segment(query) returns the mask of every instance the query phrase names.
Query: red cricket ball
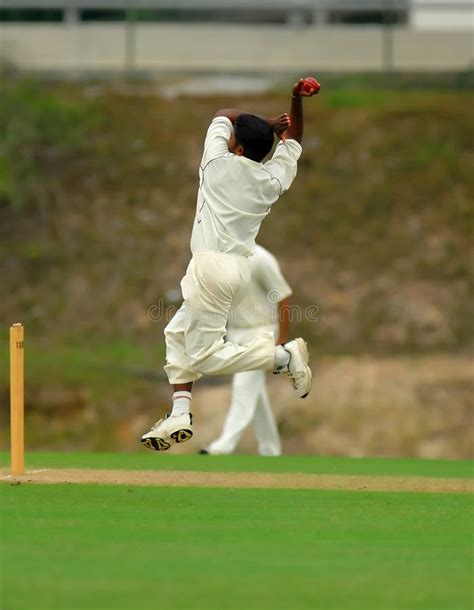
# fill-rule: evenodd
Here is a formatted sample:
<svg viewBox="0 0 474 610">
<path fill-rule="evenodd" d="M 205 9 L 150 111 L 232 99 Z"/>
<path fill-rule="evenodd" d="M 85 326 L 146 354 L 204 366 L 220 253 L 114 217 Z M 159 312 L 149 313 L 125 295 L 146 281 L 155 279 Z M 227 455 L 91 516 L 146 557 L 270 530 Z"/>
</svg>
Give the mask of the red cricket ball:
<svg viewBox="0 0 474 610">
<path fill-rule="evenodd" d="M 316 94 L 318 93 L 320 89 L 320 85 L 318 81 L 313 77 L 308 77 L 304 79 L 303 88 L 307 93 Z"/>
</svg>

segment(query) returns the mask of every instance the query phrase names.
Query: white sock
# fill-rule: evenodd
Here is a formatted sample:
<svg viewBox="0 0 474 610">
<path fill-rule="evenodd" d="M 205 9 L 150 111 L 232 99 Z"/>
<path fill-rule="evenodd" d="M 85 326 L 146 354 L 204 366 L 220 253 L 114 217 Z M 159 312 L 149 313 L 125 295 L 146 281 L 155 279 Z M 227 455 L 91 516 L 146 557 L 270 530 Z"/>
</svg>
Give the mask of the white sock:
<svg viewBox="0 0 474 610">
<path fill-rule="evenodd" d="M 279 345 L 275 347 L 275 363 L 274 368 L 277 370 L 281 370 L 288 366 L 290 359 L 290 354 L 285 350 L 283 346 Z"/>
<path fill-rule="evenodd" d="M 173 402 L 171 416 L 178 416 L 182 415 L 189 414 L 190 410 L 191 398 L 191 392 L 183 391 L 175 391 L 172 398 Z"/>
</svg>

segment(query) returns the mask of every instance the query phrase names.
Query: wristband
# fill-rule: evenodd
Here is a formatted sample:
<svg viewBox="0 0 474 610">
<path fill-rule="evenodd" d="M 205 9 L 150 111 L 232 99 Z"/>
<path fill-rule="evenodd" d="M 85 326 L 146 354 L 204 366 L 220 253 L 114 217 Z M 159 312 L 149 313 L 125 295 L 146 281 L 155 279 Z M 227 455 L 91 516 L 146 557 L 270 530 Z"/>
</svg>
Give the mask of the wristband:
<svg viewBox="0 0 474 610">
<path fill-rule="evenodd" d="M 292 94 L 291 98 L 292 97 L 294 99 L 301 99 L 301 96 L 296 96 Z"/>
</svg>

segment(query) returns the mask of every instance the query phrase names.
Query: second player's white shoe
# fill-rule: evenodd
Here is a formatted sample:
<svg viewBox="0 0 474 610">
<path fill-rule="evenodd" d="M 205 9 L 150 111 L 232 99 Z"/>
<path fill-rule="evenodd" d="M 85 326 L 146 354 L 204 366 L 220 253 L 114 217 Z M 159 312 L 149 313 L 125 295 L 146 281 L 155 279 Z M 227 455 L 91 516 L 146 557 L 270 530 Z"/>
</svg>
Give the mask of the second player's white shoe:
<svg viewBox="0 0 474 610">
<path fill-rule="evenodd" d="M 192 422 L 192 414 L 174 415 L 168 414 L 152 426 L 151 430 L 141 437 L 141 443 L 148 448 L 158 451 L 168 450 L 173 443 L 180 443 L 188 441 L 193 435 Z"/>
<path fill-rule="evenodd" d="M 292 380 L 293 386 L 297 394 L 300 398 L 304 398 L 310 393 L 312 382 L 312 372 L 308 364 L 309 360 L 309 355 L 306 342 L 301 338 L 297 338 L 283 345 L 284 349 L 289 353 L 290 357 L 288 368 L 288 374 Z"/>
</svg>

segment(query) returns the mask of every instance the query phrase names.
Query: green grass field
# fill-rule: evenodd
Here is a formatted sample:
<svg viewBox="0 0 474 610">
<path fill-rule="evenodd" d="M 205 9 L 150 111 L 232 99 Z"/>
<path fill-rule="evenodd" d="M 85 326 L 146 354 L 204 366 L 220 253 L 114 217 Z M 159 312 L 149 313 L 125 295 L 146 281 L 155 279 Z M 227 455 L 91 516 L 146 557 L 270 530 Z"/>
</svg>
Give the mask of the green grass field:
<svg viewBox="0 0 474 610">
<path fill-rule="evenodd" d="M 467 610 L 473 608 L 472 571 L 472 496 L 467 494 L 265 489 L 180 488 L 68 484 L 49 485 L 5 483 L 0 486 L 1 500 L 2 547 L 1 610 L 150 610 L 162 607 L 173 610 L 352 610 Z M 144 454 L 61 454 L 39 453 L 28 455 L 28 467 L 194 470 L 342 474 L 472 477 L 471 462 L 303 457 L 272 459 L 239 456 L 222 458 Z M 8 464 L 8 454 L 1 454 L 1 464 Z"/>
</svg>

